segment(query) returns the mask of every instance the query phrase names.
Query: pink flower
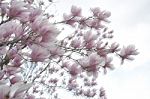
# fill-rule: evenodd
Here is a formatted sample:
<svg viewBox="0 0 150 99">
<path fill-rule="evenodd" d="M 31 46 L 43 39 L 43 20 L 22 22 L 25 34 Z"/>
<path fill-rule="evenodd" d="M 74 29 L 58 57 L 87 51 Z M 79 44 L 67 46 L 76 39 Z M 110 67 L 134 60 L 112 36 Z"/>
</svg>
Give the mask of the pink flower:
<svg viewBox="0 0 150 99">
<path fill-rule="evenodd" d="M 99 15 L 101 12 L 100 8 L 98 7 L 94 8 L 91 8 L 91 10 L 94 16 L 99 16 Z"/>
<path fill-rule="evenodd" d="M 0 56 L 3 55 L 4 55 L 8 52 L 7 51 L 5 46 L 1 47 L 0 48 Z"/>
<path fill-rule="evenodd" d="M 25 12 L 27 12 L 27 7 L 26 9 L 27 4 L 26 3 L 22 1 L 12 0 L 11 3 L 11 7 L 10 5 L 9 12 L 8 13 L 9 17 L 17 17 L 21 14 Z"/>
<path fill-rule="evenodd" d="M 13 65 L 16 67 L 19 67 L 21 64 L 22 57 L 20 55 L 16 54 L 13 61 Z"/>
<path fill-rule="evenodd" d="M 53 45 L 54 46 L 51 46 L 50 50 L 49 48 L 50 52 L 50 53 L 53 58 L 57 58 L 63 55 L 64 54 L 64 50 L 61 48 L 57 46 Z"/>
<path fill-rule="evenodd" d="M 98 65 L 99 65 L 103 66 L 105 63 L 105 62 L 104 58 L 100 57 L 97 53 L 93 53 L 91 54 L 87 57 L 82 58 L 84 59 L 79 60 L 80 64 L 82 67 L 84 69 L 88 72 L 92 72 L 92 74 L 96 76 L 97 75 Z"/>
<path fill-rule="evenodd" d="M 96 49 L 99 50 L 105 47 L 106 46 L 102 46 L 103 43 L 100 39 L 97 43 Z"/>
<path fill-rule="evenodd" d="M 9 55 L 7 56 L 11 59 L 14 59 L 18 51 L 17 52 L 17 48 L 13 48 L 9 50 L 7 55 Z"/>
<path fill-rule="evenodd" d="M 123 64 L 124 60 L 126 59 L 130 60 L 134 60 L 134 58 L 130 56 L 140 54 L 137 52 L 137 48 L 136 50 L 134 45 L 128 45 L 127 47 L 123 47 L 123 48 L 120 53 L 119 56 L 120 56 L 122 60 L 121 64 Z"/>
<path fill-rule="evenodd" d="M 63 15 L 64 20 L 66 21 L 71 19 L 73 17 L 71 15 L 67 15 L 65 12 Z"/>
<path fill-rule="evenodd" d="M 94 41 L 91 41 L 87 43 L 86 46 L 87 49 L 91 49 L 96 45 Z"/>
<path fill-rule="evenodd" d="M 22 12 L 24 13 L 20 13 L 16 18 L 17 19 L 24 23 L 29 21 L 29 16 L 30 12 Z"/>
<path fill-rule="evenodd" d="M 97 8 L 92 8 L 91 10 L 94 16 L 98 18 L 100 22 L 101 21 L 110 22 L 106 19 L 111 16 L 111 13 L 108 11 L 101 11 L 100 8 L 96 7 Z"/>
<path fill-rule="evenodd" d="M 104 87 L 100 88 L 100 95 L 99 93 L 100 98 L 105 99 L 107 99 L 106 96 L 104 88 L 102 88 Z"/>
<path fill-rule="evenodd" d="M 76 81 L 72 79 L 70 79 L 68 85 L 67 86 L 69 90 L 72 90 L 78 87 L 78 85 Z"/>
<path fill-rule="evenodd" d="M 111 12 L 107 11 L 103 11 L 103 17 L 106 18 L 110 17 L 111 16 Z"/>
<path fill-rule="evenodd" d="M 9 38 L 12 33 L 13 35 L 14 30 L 14 26 L 16 26 L 16 23 L 12 21 L 10 21 L 5 23 L 1 25 L 0 24 L 0 28 L 1 32 L 0 30 L 2 36 L 3 36 L 3 38 Z M 2 37 L 0 37 L 1 39 Z"/>
<path fill-rule="evenodd" d="M 69 68 L 70 64 L 69 61 L 65 61 L 65 63 L 63 60 L 62 64 L 62 68 L 65 68 L 63 67 L 68 68 Z"/>
<path fill-rule="evenodd" d="M 63 16 L 65 23 L 71 25 L 72 27 L 77 20 L 70 15 L 63 14 Z"/>
<path fill-rule="evenodd" d="M 31 46 L 31 50 L 32 50 L 30 57 L 31 57 L 32 61 L 36 62 L 40 61 L 41 62 L 45 60 L 47 57 L 48 59 L 49 53 L 47 49 L 40 46 L 34 44 L 34 45 Z"/>
<path fill-rule="evenodd" d="M 1 10 L 0 11 L 2 15 L 5 15 L 7 13 L 9 6 L 8 5 L 10 4 L 6 3 L 1 3 L 0 1 L 0 8 Z"/>
<path fill-rule="evenodd" d="M 50 42 L 54 40 L 54 38 L 55 40 L 59 32 L 52 24 L 48 24 L 44 26 L 39 29 L 38 32 L 40 32 L 40 35 L 42 38 L 41 42 Z"/>
<path fill-rule="evenodd" d="M 91 55 L 90 53 L 89 60 L 89 65 L 98 65 L 101 61 L 101 59 L 99 55 L 96 54 L 98 53 L 92 53 Z"/>
<path fill-rule="evenodd" d="M 18 37 L 22 36 L 24 32 L 23 31 L 22 25 L 20 24 L 16 24 L 16 26 L 14 28 L 14 33 L 16 37 Z"/>
<path fill-rule="evenodd" d="M 32 24 L 31 22 L 31 27 L 33 31 L 33 32 L 37 32 L 44 24 L 47 24 L 47 20 L 43 20 L 42 16 L 40 16 L 36 17 L 36 18 L 33 22 Z"/>
<path fill-rule="evenodd" d="M 80 68 L 79 68 L 77 63 L 73 63 L 69 68 L 68 66 L 69 73 L 73 76 L 75 76 L 80 73 Z"/>
<path fill-rule="evenodd" d="M 98 55 L 96 54 L 98 53 L 93 53 L 89 55 L 89 61 L 88 59 L 89 64 L 88 62 L 89 66 L 86 68 L 88 72 L 87 73 L 89 76 L 92 75 L 96 77 L 98 76 L 98 72 L 97 72 L 99 68 L 98 69 L 99 64 L 100 66 L 104 66 L 103 65 L 105 62 L 104 58 L 103 58 Z"/>
<path fill-rule="evenodd" d="M 112 43 L 110 47 L 110 52 L 112 52 L 112 53 L 120 51 L 120 49 L 119 47 L 118 49 L 119 45 L 120 44 Z"/>
<path fill-rule="evenodd" d="M 103 25 L 102 25 L 100 20 L 98 19 L 94 19 L 86 21 L 86 23 L 89 27 L 97 29 L 102 28 L 105 26 Z"/>
<path fill-rule="evenodd" d="M 3 37 L 4 38 L 8 38 L 14 33 L 16 37 L 22 36 L 23 32 L 24 34 L 22 27 L 22 25 L 14 21 L 9 21 L 5 23 L 0 26 L 1 33 Z M 1 38 L 1 37 L 0 36 L 0 38 Z"/>
<path fill-rule="evenodd" d="M 33 9 L 29 9 L 30 12 L 29 19 L 32 23 L 36 18 L 42 14 L 42 10 L 39 8 L 31 8 Z"/>
<path fill-rule="evenodd" d="M 72 6 L 71 9 L 71 14 L 74 16 L 81 16 L 81 8 L 75 7 L 77 6 Z"/>
<path fill-rule="evenodd" d="M 82 68 L 87 68 L 89 65 L 88 60 L 90 59 L 88 57 L 83 57 L 85 58 L 81 58 L 79 61 L 80 64 Z"/>
<path fill-rule="evenodd" d="M 94 97 L 96 95 L 96 91 L 94 90 L 86 89 L 88 90 L 84 90 L 84 92 L 83 92 L 85 96 L 90 97 Z"/>
<path fill-rule="evenodd" d="M 106 57 L 105 60 L 105 64 L 103 66 L 104 70 L 104 74 L 108 73 L 107 72 L 106 68 L 107 70 L 107 68 L 111 70 L 115 69 L 114 68 L 113 64 L 111 63 L 113 59 L 110 57 Z"/>
<path fill-rule="evenodd" d="M 97 35 L 93 33 L 91 32 L 93 31 L 86 31 L 88 32 L 84 33 L 83 37 L 84 35 L 84 39 L 87 43 L 97 39 Z"/>
<path fill-rule="evenodd" d="M 80 48 L 81 44 L 81 40 L 77 38 L 73 39 L 71 42 L 71 46 L 75 48 Z"/>
<path fill-rule="evenodd" d="M 41 42 L 45 43 L 49 43 L 55 40 L 59 32 L 56 27 L 48 22 L 48 19 L 43 19 L 42 16 L 38 16 L 34 21 L 35 22 L 31 23 L 31 27 L 34 33 L 35 32 L 36 32 L 39 38 L 40 37 L 41 37 L 41 41 L 39 42 L 43 43 Z"/>
</svg>

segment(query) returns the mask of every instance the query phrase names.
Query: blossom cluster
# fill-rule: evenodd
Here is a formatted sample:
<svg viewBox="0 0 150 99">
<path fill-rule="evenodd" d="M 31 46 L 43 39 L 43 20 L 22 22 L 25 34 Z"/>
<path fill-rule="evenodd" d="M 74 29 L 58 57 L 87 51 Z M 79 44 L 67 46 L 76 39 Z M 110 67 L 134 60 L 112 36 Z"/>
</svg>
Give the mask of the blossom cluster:
<svg viewBox="0 0 150 99">
<path fill-rule="evenodd" d="M 111 13 L 108 11 L 101 10 L 99 7 L 91 8 L 91 16 L 82 16 L 82 9 L 73 5 L 69 14 L 64 14 L 62 21 L 50 22 L 55 19 L 48 17 L 55 15 L 50 15 L 44 11 L 45 4 L 43 1 L 29 0 L 13 0 L 9 1 L 5 0 L 0 0 L 0 99 L 32 99 L 41 98 L 39 99 L 49 98 L 59 99 L 59 96 L 57 90 L 63 88 L 61 89 L 72 91 L 75 95 L 79 95 L 90 98 L 97 97 L 100 99 L 106 99 L 105 90 L 102 88 L 96 88 L 97 84 L 97 78 L 100 71 L 107 73 L 107 69 L 115 69 L 112 63 L 113 55 L 118 55 L 121 59 L 121 64 L 126 60 L 133 60 L 133 55 L 138 55 L 137 49 L 135 49 L 134 45 L 130 45 L 126 47 L 120 48 L 119 44 L 115 42 L 113 43 L 109 42 L 113 37 L 113 30 L 108 30 L 110 29 L 106 26 L 110 21 L 107 19 L 110 17 Z M 61 40 L 57 39 L 58 34 L 63 34 L 63 30 L 59 28 L 58 24 L 62 26 L 66 25 L 71 28 L 73 33 L 65 37 Z M 50 0 L 49 0 L 50 5 L 54 3 Z M 44 97 L 38 97 L 35 95 L 42 96 Z"/>
</svg>

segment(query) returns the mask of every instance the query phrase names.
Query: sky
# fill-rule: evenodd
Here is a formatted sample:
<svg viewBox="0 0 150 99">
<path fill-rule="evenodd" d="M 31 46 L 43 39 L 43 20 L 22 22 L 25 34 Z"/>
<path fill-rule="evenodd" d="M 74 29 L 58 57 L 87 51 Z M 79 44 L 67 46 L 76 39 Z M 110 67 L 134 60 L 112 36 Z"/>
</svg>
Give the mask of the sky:
<svg viewBox="0 0 150 99">
<path fill-rule="evenodd" d="M 62 12 L 69 12 L 71 6 L 74 5 L 81 7 L 85 13 L 86 14 L 90 8 L 91 7 L 99 7 L 105 10 L 111 11 L 112 14 L 110 18 L 111 24 L 110 23 L 111 27 L 115 31 L 114 36 L 115 41 L 119 42 L 122 45 L 135 44 L 137 49 L 141 53 L 137 56 L 136 56 L 134 61 L 132 62 L 126 62 L 125 64 L 121 66 L 117 63 L 115 64 L 116 68 L 115 70 L 111 71 L 106 75 L 101 75 L 99 81 L 99 82 L 106 90 L 106 92 L 108 99 L 150 99 L 150 48 L 149 44 L 150 40 L 150 10 L 150 0 L 58 0 L 57 5 L 54 6 L 58 9 L 57 13 Z M 67 98 L 72 97 L 68 95 L 64 97 Z"/>
</svg>

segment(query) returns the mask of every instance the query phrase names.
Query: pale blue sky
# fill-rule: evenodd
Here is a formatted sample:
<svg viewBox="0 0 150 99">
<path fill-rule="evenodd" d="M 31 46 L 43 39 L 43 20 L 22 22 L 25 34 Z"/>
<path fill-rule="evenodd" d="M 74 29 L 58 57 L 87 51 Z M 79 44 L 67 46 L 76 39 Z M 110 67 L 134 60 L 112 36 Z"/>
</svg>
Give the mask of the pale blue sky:
<svg viewBox="0 0 150 99">
<path fill-rule="evenodd" d="M 83 8 L 83 12 L 85 9 L 85 13 L 86 15 L 90 7 L 96 7 L 96 6 L 100 7 L 109 11 L 111 11 L 112 15 L 110 19 L 111 21 L 111 28 L 115 30 L 114 37 L 115 35 L 115 40 L 121 43 L 121 45 L 135 44 L 137 48 L 138 48 L 140 53 L 135 59 L 135 61 L 126 63 L 122 66 L 120 66 L 116 62 L 115 66 L 118 67 L 113 71 L 109 72 L 106 76 L 102 76 L 100 80 L 101 85 L 103 85 L 107 91 L 108 99 L 150 99 L 150 48 L 149 44 L 150 40 L 150 5 L 150 0 L 58 0 L 58 5 L 54 6 L 58 9 L 57 13 L 62 12 L 68 12 L 70 9 L 71 5 L 76 5 Z M 66 95 L 68 96 L 63 96 L 66 98 L 70 96 L 71 95 Z"/>
</svg>

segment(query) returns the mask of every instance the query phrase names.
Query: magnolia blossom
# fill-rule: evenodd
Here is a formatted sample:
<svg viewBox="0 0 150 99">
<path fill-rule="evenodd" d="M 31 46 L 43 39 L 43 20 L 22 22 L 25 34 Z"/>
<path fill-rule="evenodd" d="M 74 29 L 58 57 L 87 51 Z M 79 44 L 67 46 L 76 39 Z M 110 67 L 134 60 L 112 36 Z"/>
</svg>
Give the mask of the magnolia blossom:
<svg viewBox="0 0 150 99">
<path fill-rule="evenodd" d="M 100 98 L 105 99 L 107 99 L 106 96 L 104 88 L 102 88 L 104 87 L 100 88 L 99 92 L 100 91 L 99 97 L 100 95 Z"/>
<path fill-rule="evenodd" d="M 9 50 L 7 54 L 10 59 L 14 59 L 16 57 L 17 53 L 18 52 L 16 47 L 14 48 L 13 48 L 10 50 Z"/>
<path fill-rule="evenodd" d="M 16 23 L 12 21 L 8 21 L 10 22 L 7 22 L 1 25 L 0 26 L 1 33 L 2 37 L 0 37 L 1 38 L 6 38 L 10 37 L 10 35 L 14 32 L 13 29 L 14 31 L 14 26 L 16 26 Z"/>
<path fill-rule="evenodd" d="M 39 27 L 43 27 L 43 25 L 46 25 L 48 23 L 47 20 L 44 20 L 41 14 L 40 16 L 36 17 L 36 19 L 31 23 L 31 27 L 34 32 L 36 32 L 41 28 Z"/>
<path fill-rule="evenodd" d="M 63 67 L 68 68 L 69 68 L 70 64 L 70 62 L 68 61 L 63 61 L 62 64 L 62 68 L 65 68 Z"/>
<path fill-rule="evenodd" d="M 12 0 L 11 3 L 11 7 L 9 8 L 9 12 L 8 13 L 9 17 L 18 17 L 20 14 L 28 12 L 27 11 L 27 7 L 26 9 L 27 4 L 26 3 L 22 1 Z"/>
<path fill-rule="evenodd" d="M 68 85 L 67 86 L 70 91 L 78 87 L 78 85 L 76 81 L 77 80 L 70 79 Z"/>
<path fill-rule="evenodd" d="M 74 24 L 77 20 L 76 19 L 72 17 L 72 15 L 63 14 L 63 17 L 67 25 L 68 24 L 72 26 L 74 25 Z"/>
<path fill-rule="evenodd" d="M 42 15 L 42 10 L 39 8 L 32 8 L 28 10 L 30 11 L 29 18 L 30 22 L 32 22 L 38 17 Z"/>
<path fill-rule="evenodd" d="M 32 24 L 31 22 L 31 27 L 33 31 L 37 33 L 37 35 L 36 33 L 37 37 L 41 37 L 41 41 L 39 42 L 44 43 L 49 43 L 55 40 L 57 35 L 58 35 L 59 31 L 51 24 L 49 23 L 47 19 L 43 19 L 42 16 L 40 16 L 36 18 Z"/>
<path fill-rule="evenodd" d="M 97 39 L 97 35 L 93 33 L 91 32 L 93 31 L 88 31 L 84 33 L 84 39 L 86 42 L 90 42 Z"/>
<path fill-rule="evenodd" d="M 101 12 L 100 8 L 98 7 L 94 7 L 96 8 L 91 8 L 91 10 L 94 16 L 98 16 Z"/>
<path fill-rule="evenodd" d="M 130 45 L 126 47 L 123 47 L 123 48 L 120 53 L 119 55 L 122 59 L 122 62 L 120 63 L 123 63 L 125 59 L 132 60 L 134 60 L 134 58 L 130 56 L 133 55 L 137 55 L 138 54 L 137 49 L 136 50 L 134 45 Z"/>
<path fill-rule="evenodd" d="M 29 20 L 29 16 L 30 12 L 25 12 L 20 14 L 16 17 L 16 18 L 22 22 L 23 23 L 30 21 Z"/>
<path fill-rule="evenodd" d="M 96 94 L 96 90 L 92 90 L 88 89 L 83 92 L 85 96 L 90 97 L 94 97 Z"/>
<path fill-rule="evenodd" d="M 5 47 L 0 47 L 0 56 L 5 54 L 7 51 Z"/>
<path fill-rule="evenodd" d="M 13 64 L 15 67 L 19 67 L 21 65 L 22 57 L 20 55 L 16 54 L 13 60 Z"/>
<path fill-rule="evenodd" d="M 68 66 L 69 73 L 73 76 L 77 76 L 77 74 L 79 74 L 81 70 L 79 69 L 81 68 L 79 68 L 77 63 L 73 63 L 72 66 L 71 64 L 69 68 Z"/>
<path fill-rule="evenodd" d="M 93 53 L 89 55 L 89 65 L 97 65 L 102 61 L 99 55 L 96 54 L 98 53 Z"/>
<path fill-rule="evenodd" d="M 103 66 L 104 70 L 104 74 L 108 73 L 107 72 L 106 68 L 107 70 L 107 68 L 111 70 L 115 69 L 114 68 L 113 64 L 111 63 L 113 59 L 111 58 L 113 57 L 106 57 L 105 60 L 105 64 Z"/>
<path fill-rule="evenodd" d="M 111 13 L 108 11 L 101 11 L 100 8 L 96 7 L 97 8 L 92 8 L 91 10 L 94 16 L 99 18 L 99 19 L 104 21 L 108 21 L 109 20 L 105 19 L 111 16 Z"/>
<path fill-rule="evenodd" d="M 80 63 L 83 68 L 84 69 L 90 73 L 87 74 L 91 73 L 89 74 L 94 73 L 92 74 L 96 76 L 97 75 L 98 65 L 103 66 L 105 63 L 105 59 L 101 57 L 96 53 L 93 53 L 88 56 L 90 57 L 86 57 L 80 60 Z"/>
<path fill-rule="evenodd" d="M 100 20 L 98 19 L 94 19 L 86 21 L 86 24 L 90 27 L 96 29 L 104 28 L 104 25 L 102 25 Z"/>
<path fill-rule="evenodd" d="M 75 7 L 77 6 L 72 6 L 71 9 L 71 14 L 74 16 L 81 16 L 81 8 Z"/>
<path fill-rule="evenodd" d="M 14 33 L 16 37 L 18 37 L 22 35 L 24 33 L 22 28 L 21 24 L 19 24 L 14 21 L 10 21 L 5 23 L 1 25 L 0 24 L 1 33 L 2 37 L 0 37 L 1 38 L 8 38 L 9 37 Z"/>
<path fill-rule="evenodd" d="M 120 51 L 120 49 L 119 47 L 118 49 L 119 45 L 120 44 L 112 43 L 110 47 L 110 52 L 112 52 L 112 53 Z"/>
<path fill-rule="evenodd" d="M 40 31 L 40 35 L 42 38 L 41 42 L 52 42 L 54 39 L 55 41 L 55 39 L 57 36 L 59 32 L 54 26 L 50 24 L 46 24 L 46 25 L 41 27 L 38 31 L 39 33 Z"/>
<path fill-rule="evenodd" d="M 102 45 L 104 43 L 100 40 L 97 42 L 96 49 L 99 50 L 105 47 L 106 46 Z"/>
<path fill-rule="evenodd" d="M 16 24 L 16 27 L 14 27 L 14 32 L 16 37 L 18 37 L 22 36 L 24 32 L 23 31 L 22 25 L 20 24 Z"/>
<path fill-rule="evenodd" d="M 95 47 L 96 44 L 95 41 L 91 41 L 87 43 L 86 46 L 87 49 L 93 49 L 91 48 Z"/>
<path fill-rule="evenodd" d="M 41 61 L 41 62 L 45 60 L 47 57 L 48 59 L 49 54 L 48 50 L 46 48 L 36 45 L 32 45 L 31 48 L 32 51 L 30 56 L 32 60 L 33 61 L 38 62 L 36 61 Z"/>
<path fill-rule="evenodd" d="M 1 3 L 1 0 L 0 3 L 0 12 L 2 15 L 2 16 L 6 14 L 8 10 L 9 6 L 8 7 L 8 3 Z"/>
<path fill-rule="evenodd" d="M 57 46 L 53 45 L 52 45 L 50 49 L 49 48 L 51 56 L 54 58 L 56 58 L 63 55 L 64 54 L 64 50 Z"/>
<path fill-rule="evenodd" d="M 81 40 L 77 38 L 76 38 L 72 40 L 71 45 L 72 47 L 76 48 L 80 48 L 81 44 Z"/>
</svg>

